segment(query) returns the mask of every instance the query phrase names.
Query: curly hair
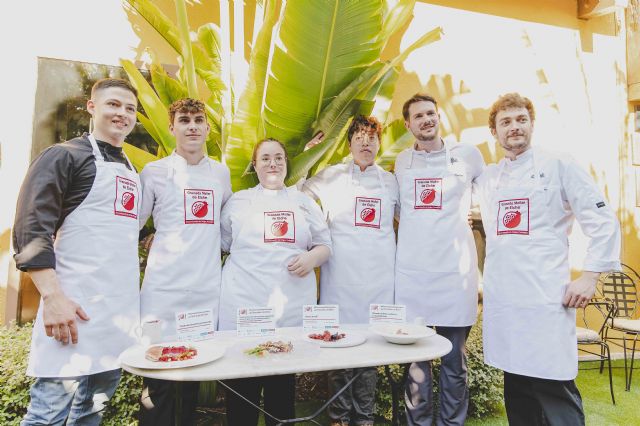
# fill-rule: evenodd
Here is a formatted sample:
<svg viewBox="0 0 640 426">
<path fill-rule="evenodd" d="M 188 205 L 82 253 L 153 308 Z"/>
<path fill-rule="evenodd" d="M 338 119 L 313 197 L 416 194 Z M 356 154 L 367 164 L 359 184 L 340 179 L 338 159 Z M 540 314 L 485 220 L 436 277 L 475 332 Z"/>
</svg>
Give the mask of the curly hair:
<svg viewBox="0 0 640 426">
<path fill-rule="evenodd" d="M 528 98 L 524 97 L 519 94 L 514 92 L 515 93 L 508 93 L 499 97 L 497 101 L 495 101 L 490 110 L 488 123 L 491 130 L 496 130 L 496 117 L 498 112 L 514 108 L 526 108 L 532 122 L 535 120 L 535 111 L 532 102 Z"/>
<path fill-rule="evenodd" d="M 170 123 L 173 124 L 175 117 L 176 113 L 187 113 L 192 114 L 201 113 L 205 113 L 205 105 L 202 101 L 190 98 L 183 98 L 172 103 L 169 108 L 169 113 Z"/>
<path fill-rule="evenodd" d="M 353 119 L 348 129 L 347 136 L 350 144 L 353 135 L 361 131 L 365 131 L 368 133 L 376 133 L 379 139 L 381 138 L 382 124 L 374 117 L 366 117 L 362 115 L 356 115 Z"/>
</svg>

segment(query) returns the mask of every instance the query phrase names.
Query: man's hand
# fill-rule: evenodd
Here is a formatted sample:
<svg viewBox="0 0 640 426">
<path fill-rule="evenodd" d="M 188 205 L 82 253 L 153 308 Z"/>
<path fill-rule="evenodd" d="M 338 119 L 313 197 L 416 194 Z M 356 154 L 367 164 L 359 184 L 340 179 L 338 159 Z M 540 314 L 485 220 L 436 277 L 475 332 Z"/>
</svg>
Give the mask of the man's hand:
<svg viewBox="0 0 640 426">
<path fill-rule="evenodd" d="M 30 270 L 29 273 L 34 283 L 38 289 L 43 299 L 43 317 L 44 325 L 47 336 L 52 337 L 64 344 L 68 344 L 70 340 L 75 345 L 78 341 L 78 333 L 76 316 L 83 320 L 88 321 L 89 317 L 79 305 L 68 298 L 61 290 L 55 271 L 51 268 Z"/>
<path fill-rule="evenodd" d="M 64 344 L 68 344 L 70 340 L 75 345 L 78 341 L 78 332 L 76 320 L 76 316 L 85 321 L 90 319 L 80 305 L 67 298 L 61 291 L 58 291 L 43 297 L 43 318 L 45 329 L 47 336 L 52 337 Z"/>
<path fill-rule="evenodd" d="M 596 286 L 600 273 L 596 272 L 584 271 L 582 275 L 577 279 L 573 281 L 568 285 L 562 302 L 564 306 L 571 308 L 581 308 L 586 306 L 595 293 Z"/>
<path fill-rule="evenodd" d="M 300 277 L 304 277 L 305 276 L 314 269 L 316 261 L 314 254 L 308 251 L 295 256 L 292 260 L 288 265 L 289 272 Z"/>
<path fill-rule="evenodd" d="M 304 151 L 305 151 L 321 143 L 324 137 L 324 133 L 320 130 L 305 146 Z"/>
</svg>

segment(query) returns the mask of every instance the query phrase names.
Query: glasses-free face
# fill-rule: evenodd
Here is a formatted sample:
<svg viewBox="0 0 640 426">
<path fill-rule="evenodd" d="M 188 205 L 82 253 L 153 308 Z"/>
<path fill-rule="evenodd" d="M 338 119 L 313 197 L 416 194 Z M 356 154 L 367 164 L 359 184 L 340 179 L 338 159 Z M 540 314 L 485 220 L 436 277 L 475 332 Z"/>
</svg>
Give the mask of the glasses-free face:
<svg viewBox="0 0 640 426">
<path fill-rule="evenodd" d="M 436 106 L 433 102 L 427 101 L 414 102 L 409 107 L 409 115 L 408 120 L 405 121 L 405 127 L 410 130 L 416 139 L 421 142 L 429 142 L 439 138 L 439 114 Z"/>
<path fill-rule="evenodd" d="M 530 147 L 533 130 L 533 123 L 527 109 L 523 107 L 511 108 L 504 110 L 500 110 L 496 115 L 496 128 L 491 130 L 493 135 L 506 152 L 515 156 L 525 151 Z"/>
<path fill-rule="evenodd" d="M 87 111 L 92 115 L 94 128 L 93 131 L 95 137 L 99 140 L 107 142 L 116 146 L 121 146 L 125 138 L 133 129 L 136 123 L 136 118 L 137 98 L 133 93 L 123 88 L 117 87 L 108 87 L 95 92 L 94 97 L 87 102 Z"/>
<path fill-rule="evenodd" d="M 256 154 L 256 159 L 253 164 L 259 179 L 261 185 L 266 188 L 271 189 L 280 189 L 284 187 L 284 180 L 287 174 L 286 155 L 282 147 L 278 142 L 266 141 L 260 145 Z"/>
<path fill-rule="evenodd" d="M 170 132 L 176 137 L 176 147 L 179 153 L 185 151 L 189 153 L 194 152 L 205 152 L 203 147 L 210 129 L 205 114 L 201 112 L 196 113 L 182 112 L 177 112 L 174 118 L 174 121 L 170 127 Z"/>
</svg>

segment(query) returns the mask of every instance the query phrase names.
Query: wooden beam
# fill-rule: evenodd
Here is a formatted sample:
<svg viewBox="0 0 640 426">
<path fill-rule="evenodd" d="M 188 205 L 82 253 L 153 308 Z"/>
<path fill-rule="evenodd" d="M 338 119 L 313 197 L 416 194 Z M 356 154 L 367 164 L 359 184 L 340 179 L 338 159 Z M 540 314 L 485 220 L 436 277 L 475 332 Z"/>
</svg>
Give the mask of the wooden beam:
<svg viewBox="0 0 640 426">
<path fill-rule="evenodd" d="M 590 19 L 595 17 L 612 13 L 619 8 L 623 9 L 628 6 L 629 0 L 578 0 L 578 19 Z"/>
</svg>

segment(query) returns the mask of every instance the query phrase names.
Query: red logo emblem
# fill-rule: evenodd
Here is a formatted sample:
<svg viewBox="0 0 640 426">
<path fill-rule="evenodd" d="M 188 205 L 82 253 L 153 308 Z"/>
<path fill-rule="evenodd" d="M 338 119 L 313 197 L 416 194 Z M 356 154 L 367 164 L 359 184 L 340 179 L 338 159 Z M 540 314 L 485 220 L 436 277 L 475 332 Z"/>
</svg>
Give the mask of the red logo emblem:
<svg viewBox="0 0 640 426">
<path fill-rule="evenodd" d="M 202 218 L 206 216 L 208 212 L 208 203 L 205 201 L 197 201 L 192 204 L 192 205 L 191 209 L 192 213 L 195 217 Z"/>
<path fill-rule="evenodd" d="M 135 197 L 133 193 L 129 192 L 124 192 L 122 195 L 121 199 L 121 203 L 123 207 L 127 210 L 132 210 L 135 205 Z"/>
<path fill-rule="evenodd" d="M 375 219 L 376 211 L 374 208 L 366 208 L 361 211 L 360 216 L 363 221 L 369 223 L 373 221 Z"/>
<path fill-rule="evenodd" d="M 507 212 L 506 212 L 503 218 L 503 223 L 505 227 L 511 229 L 517 227 L 521 222 L 521 216 L 522 216 L 520 211 L 509 211 Z"/>
<path fill-rule="evenodd" d="M 423 204 L 430 204 L 435 200 L 436 196 L 436 191 L 433 189 L 430 188 L 423 190 L 420 195 L 420 198 Z"/>
<path fill-rule="evenodd" d="M 281 221 L 277 222 L 274 222 L 271 227 L 272 234 L 277 237 L 280 237 L 285 235 L 288 231 L 288 225 L 286 221 Z"/>
</svg>

